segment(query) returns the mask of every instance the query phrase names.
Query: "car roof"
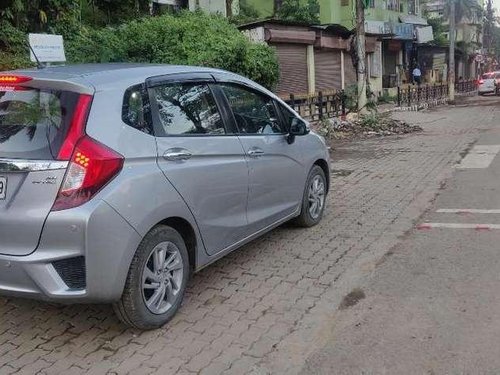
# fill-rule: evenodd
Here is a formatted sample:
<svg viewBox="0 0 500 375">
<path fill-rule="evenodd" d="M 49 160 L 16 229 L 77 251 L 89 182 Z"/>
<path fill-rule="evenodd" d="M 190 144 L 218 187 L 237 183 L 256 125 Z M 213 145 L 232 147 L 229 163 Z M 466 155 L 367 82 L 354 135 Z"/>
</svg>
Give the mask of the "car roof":
<svg viewBox="0 0 500 375">
<path fill-rule="evenodd" d="M 122 83 L 126 85 L 132 82 L 144 82 L 147 78 L 157 76 L 173 74 L 206 73 L 216 73 L 229 76 L 234 79 L 257 86 L 259 86 L 246 78 L 230 72 L 218 69 L 204 67 L 175 65 L 155 64 L 113 63 L 106 63 L 102 64 L 87 64 L 50 66 L 39 69 L 35 68 L 22 69 L 8 72 L 14 74 L 20 74 L 30 76 L 36 79 L 61 80 L 82 84 L 92 85 L 97 90 L 101 89 L 111 84 L 118 84 Z"/>
<path fill-rule="evenodd" d="M 35 67 L 34 68 L 24 69 L 0 73 L 16 74 L 29 76 L 41 82 L 52 81 L 61 81 L 68 82 L 76 87 L 84 87 L 83 91 L 79 88 L 79 92 L 87 92 L 84 90 L 99 91 L 105 91 L 109 89 L 117 89 L 122 90 L 134 85 L 144 82 L 149 78 L 172 74 L 179 74 L 202 73 L 217 74 L 218 78 L 223 78 L 233 82 L 239 82 L 269 95 L 285 105 L 284 101 L 266 88 L 251 80 L 235 73 L 219 69 L 195 66 L 157 64 L 117 63 L 104 63 L 100 64 L 91 64 L 59 65 L 49 66 L 39 69 Z"/>
</svg>

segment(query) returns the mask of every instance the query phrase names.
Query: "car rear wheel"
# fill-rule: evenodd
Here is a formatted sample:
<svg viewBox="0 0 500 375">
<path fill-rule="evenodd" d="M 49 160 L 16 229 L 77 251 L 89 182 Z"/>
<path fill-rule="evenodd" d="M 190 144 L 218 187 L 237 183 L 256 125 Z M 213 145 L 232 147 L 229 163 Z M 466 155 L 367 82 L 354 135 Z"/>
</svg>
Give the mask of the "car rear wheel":
<svg viewBox="0 0 500 375">
<path fill-rule="evenodd" d="M 137 329 L 155 329 L 165 324 L 174 316 L 181 305 L 183 299 L 190 270 L 188 253 L 184 242 L 180 234 L 172 228 L 167 226 L 156 226 L 144 238 L 137 250 L 130 267 L 123 294 L 120 300 L 113 305 L 116 315 L 126 324 Z"/>
<path fill-rule="evenodd" d="M 327 185 L 327 181 L 323 169 L 316 164 L 311 170 L 308 176 L 303 196 L 301 213 L 295 220 L 296 224 L 303 227 L 310 227 L 316 225 L 321 221 L 326 203 Z"/>
</svg>

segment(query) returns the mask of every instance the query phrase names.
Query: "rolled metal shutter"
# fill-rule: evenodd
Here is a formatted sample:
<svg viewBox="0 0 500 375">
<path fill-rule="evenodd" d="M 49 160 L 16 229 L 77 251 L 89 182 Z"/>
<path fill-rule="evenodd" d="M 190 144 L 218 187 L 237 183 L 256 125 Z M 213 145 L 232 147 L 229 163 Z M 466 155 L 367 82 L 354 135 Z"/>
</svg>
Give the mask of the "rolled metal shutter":
<svg viewBox="0 0 500 375">
<path fill-rule="evenodd" d="M 307 49 L 306 45 L 294 44 L 283 44 L 279 43 L 272 45 L 276 48 L 280 67 L 280 76 L 276 91 L 279 95 L 298 94 L 308 94 Z"/>
<path fill-rule="evenodd" d="M 316 87 L 316 91 L 321 91 L 325 92 L 335 90 L 340 90 L 342 81 L 341 72 L 341 55 L 340 51 L 332 50 L 321 50 L 317 49 L 315 52 L 315 69 Z"/>
</svg>

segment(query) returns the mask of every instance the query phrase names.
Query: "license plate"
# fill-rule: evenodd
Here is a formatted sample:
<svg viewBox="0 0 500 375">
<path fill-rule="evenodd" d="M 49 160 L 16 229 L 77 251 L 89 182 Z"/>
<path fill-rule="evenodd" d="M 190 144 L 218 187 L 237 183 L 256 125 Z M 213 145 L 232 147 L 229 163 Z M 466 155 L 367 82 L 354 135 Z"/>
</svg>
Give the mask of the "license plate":
<svg viewBox="0 0 500 375">
<path fill-rule="evenodd" d="M 0 200 L 4 200 L 6 198 L 7 182 L 7 178 L 5 177 L 1 177 L 0 175 Z"/>
</svg>

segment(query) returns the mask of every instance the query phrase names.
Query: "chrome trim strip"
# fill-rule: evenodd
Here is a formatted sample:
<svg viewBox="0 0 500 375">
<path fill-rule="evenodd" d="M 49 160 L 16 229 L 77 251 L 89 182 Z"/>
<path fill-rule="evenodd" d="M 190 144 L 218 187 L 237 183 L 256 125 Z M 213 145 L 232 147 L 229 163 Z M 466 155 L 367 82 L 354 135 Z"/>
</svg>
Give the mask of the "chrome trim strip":
<svg viewBox="0 0 500 375">
<path fill-rule="evenodd" d="M 0 172 L 13 172 L 36 171 L 44 171 L 53 170 L 66 169 L 68 165 L 68 161 L 37 160 L 10 159 L 0 159 Z"/>
</svg>

